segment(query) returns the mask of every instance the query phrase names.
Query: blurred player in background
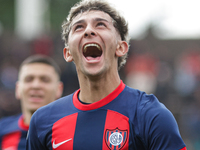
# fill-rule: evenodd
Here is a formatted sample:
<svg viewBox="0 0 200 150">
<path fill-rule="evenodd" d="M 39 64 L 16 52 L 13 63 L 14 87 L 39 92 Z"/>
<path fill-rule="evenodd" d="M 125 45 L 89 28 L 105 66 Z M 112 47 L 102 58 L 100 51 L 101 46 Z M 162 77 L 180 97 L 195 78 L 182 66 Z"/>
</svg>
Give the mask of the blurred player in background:
<svg viewBox="0 0 200 150">
<path fill-rule="evenodd" d="M 141 91 L 126 86 L 121 80 L 118 72 L 119 68 L 125 64 L 129 47 L 128 42 L 128 28 L 127 23 L 123 17 L 110 5 L 106 1 L 98 0 L 83 0 L 74 6 L 71 10 L 67 20 L 63 25 L 63 37 L 65 40 L 64 57 L 67 62 L 74 62 L 76 66 L 80 87 L 75 93 L 71 94 L 43 107 L 35 112 L 31 120 L 27 144 L 27 150 L 186 150 L 185 145 L 180 135 L 177 123 L 171 112 L 162 104 L 158 100 L 154 95 L 148 95 Z"/>
<path fill-rule="evenodd" d="M 29 57 L 23 61 L 20 67 L 18 76 L 18 80 L 16 84 L 16 92 L 15 94 L 17 99 L 21 101 L 21 106 L 22 114 L 14 116 L 6 117 L 0 120 L 0 148 L 3 150 L 25 150 L 26 138 L 29 127 L 30 120 L 33 113 L 39 108 L 61 97 L 63 90 L 63 84 L 60 80 L 60 76 L 61 72 L 60 69 L 54 60 L 47 56 L 41 55 L 34 55 Z"/>
</svg>

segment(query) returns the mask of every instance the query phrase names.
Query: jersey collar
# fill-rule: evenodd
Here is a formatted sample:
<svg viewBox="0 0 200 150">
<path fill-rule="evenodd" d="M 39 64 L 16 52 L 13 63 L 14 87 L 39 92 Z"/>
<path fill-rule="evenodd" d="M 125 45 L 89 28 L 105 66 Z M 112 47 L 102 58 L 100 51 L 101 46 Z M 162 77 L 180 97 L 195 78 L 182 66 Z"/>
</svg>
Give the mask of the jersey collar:
<svg viewBox="0 0 200 150">
<path fill-rule="evenodd" d="M 24 123 L 23 119 L 23 115 L 21 116 L 20 117 L 18 121 L 18 124 L 21 129 L 27 131 L 28 131 L 29 127 L 29 126 Z"/>
<path fill-rule="evenodd" d="M 110 94 L 104 98 L 94 103 L 90 104 L 85 104 L 81 103 L 78 99 L 78 95 L 80 91 L 80 89 L 75 92 L 73 96 L 73 103 L 75 106 L 77 108 L 84 111 L 92 110 L 97 109 L 109 103 L 113 100 L 124 90 L 125 86 L 125 85 L 122 81 L 121 79 L 120 85 L 112 92 Z"/>
</svg>

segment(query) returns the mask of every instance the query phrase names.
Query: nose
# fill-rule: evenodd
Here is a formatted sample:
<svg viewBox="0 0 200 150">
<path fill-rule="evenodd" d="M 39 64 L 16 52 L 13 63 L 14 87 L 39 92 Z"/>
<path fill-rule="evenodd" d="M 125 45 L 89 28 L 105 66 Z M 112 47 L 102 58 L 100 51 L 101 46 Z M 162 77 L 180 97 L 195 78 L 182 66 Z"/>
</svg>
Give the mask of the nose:
<svg viewBox="0 0 200 150">
<path fill-rule="evenodd" d="M 39 79 L 34 79 L 32 82 L 32 87 L 35 88 L 39 88 L 41 85 L 41 83 Z"/>
<path fill-rule="evenodd" d="M 84 37 L 86 37 L 95 36 L 96 34 L 96 33 L 92 27 L 88 26 L 85 30 Z"/>
</svg>

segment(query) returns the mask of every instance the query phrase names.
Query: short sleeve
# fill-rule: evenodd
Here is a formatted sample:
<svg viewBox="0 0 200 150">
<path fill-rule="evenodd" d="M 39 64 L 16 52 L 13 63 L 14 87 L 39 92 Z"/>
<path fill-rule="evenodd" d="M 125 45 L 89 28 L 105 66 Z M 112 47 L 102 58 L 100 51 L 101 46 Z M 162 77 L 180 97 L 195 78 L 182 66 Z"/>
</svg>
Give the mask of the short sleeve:
<svg viewBox="0 0 200 150">
<path fill-rule="evenodd" d="M 181 137 L 179 130 L 178 125 L 173 115 L 163 104 L 158 101 L 156 97 L 152 95 L 150 98 L 150 100 L 146 103 L 145 104 L 141 110 L 141 114 L 140 125 L 141 123 L 140 132 L 145 142 L 146 148 L 147 146 L 149 150 L 172 150 L 174 149 L 179 150 L 185 147 L 185 145 Z"/>
</svg>

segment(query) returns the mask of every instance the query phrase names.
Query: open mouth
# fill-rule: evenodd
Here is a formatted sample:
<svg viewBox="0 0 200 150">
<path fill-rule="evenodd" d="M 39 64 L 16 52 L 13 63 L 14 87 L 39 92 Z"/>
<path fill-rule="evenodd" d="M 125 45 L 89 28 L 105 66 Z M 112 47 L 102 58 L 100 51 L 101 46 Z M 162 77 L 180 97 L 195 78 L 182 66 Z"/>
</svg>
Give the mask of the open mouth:
<svg viewBox="0 0 200 150">
<path fill-rule="evenodd" d="M 42 96 L 40 95 L 31 95 L 32 98 L 42 98 Z"/>
<path fill-rule="evenodd" d="M 102 51 L 100 46 L 96 44 L 92 43 L 93 44 L 87 44 L 85 45 L 83 50 L 83 54 L 85 58 L 96 58 L 101 56 L 102 55 Z"/>
<path fill-rule="evenodd" d="M 34 95 L 30 95 L 31 101 L 38 102 L 42 101 L 43 97 L 42 95 L 38 95 L 32 94 Z"/>
</svg>

